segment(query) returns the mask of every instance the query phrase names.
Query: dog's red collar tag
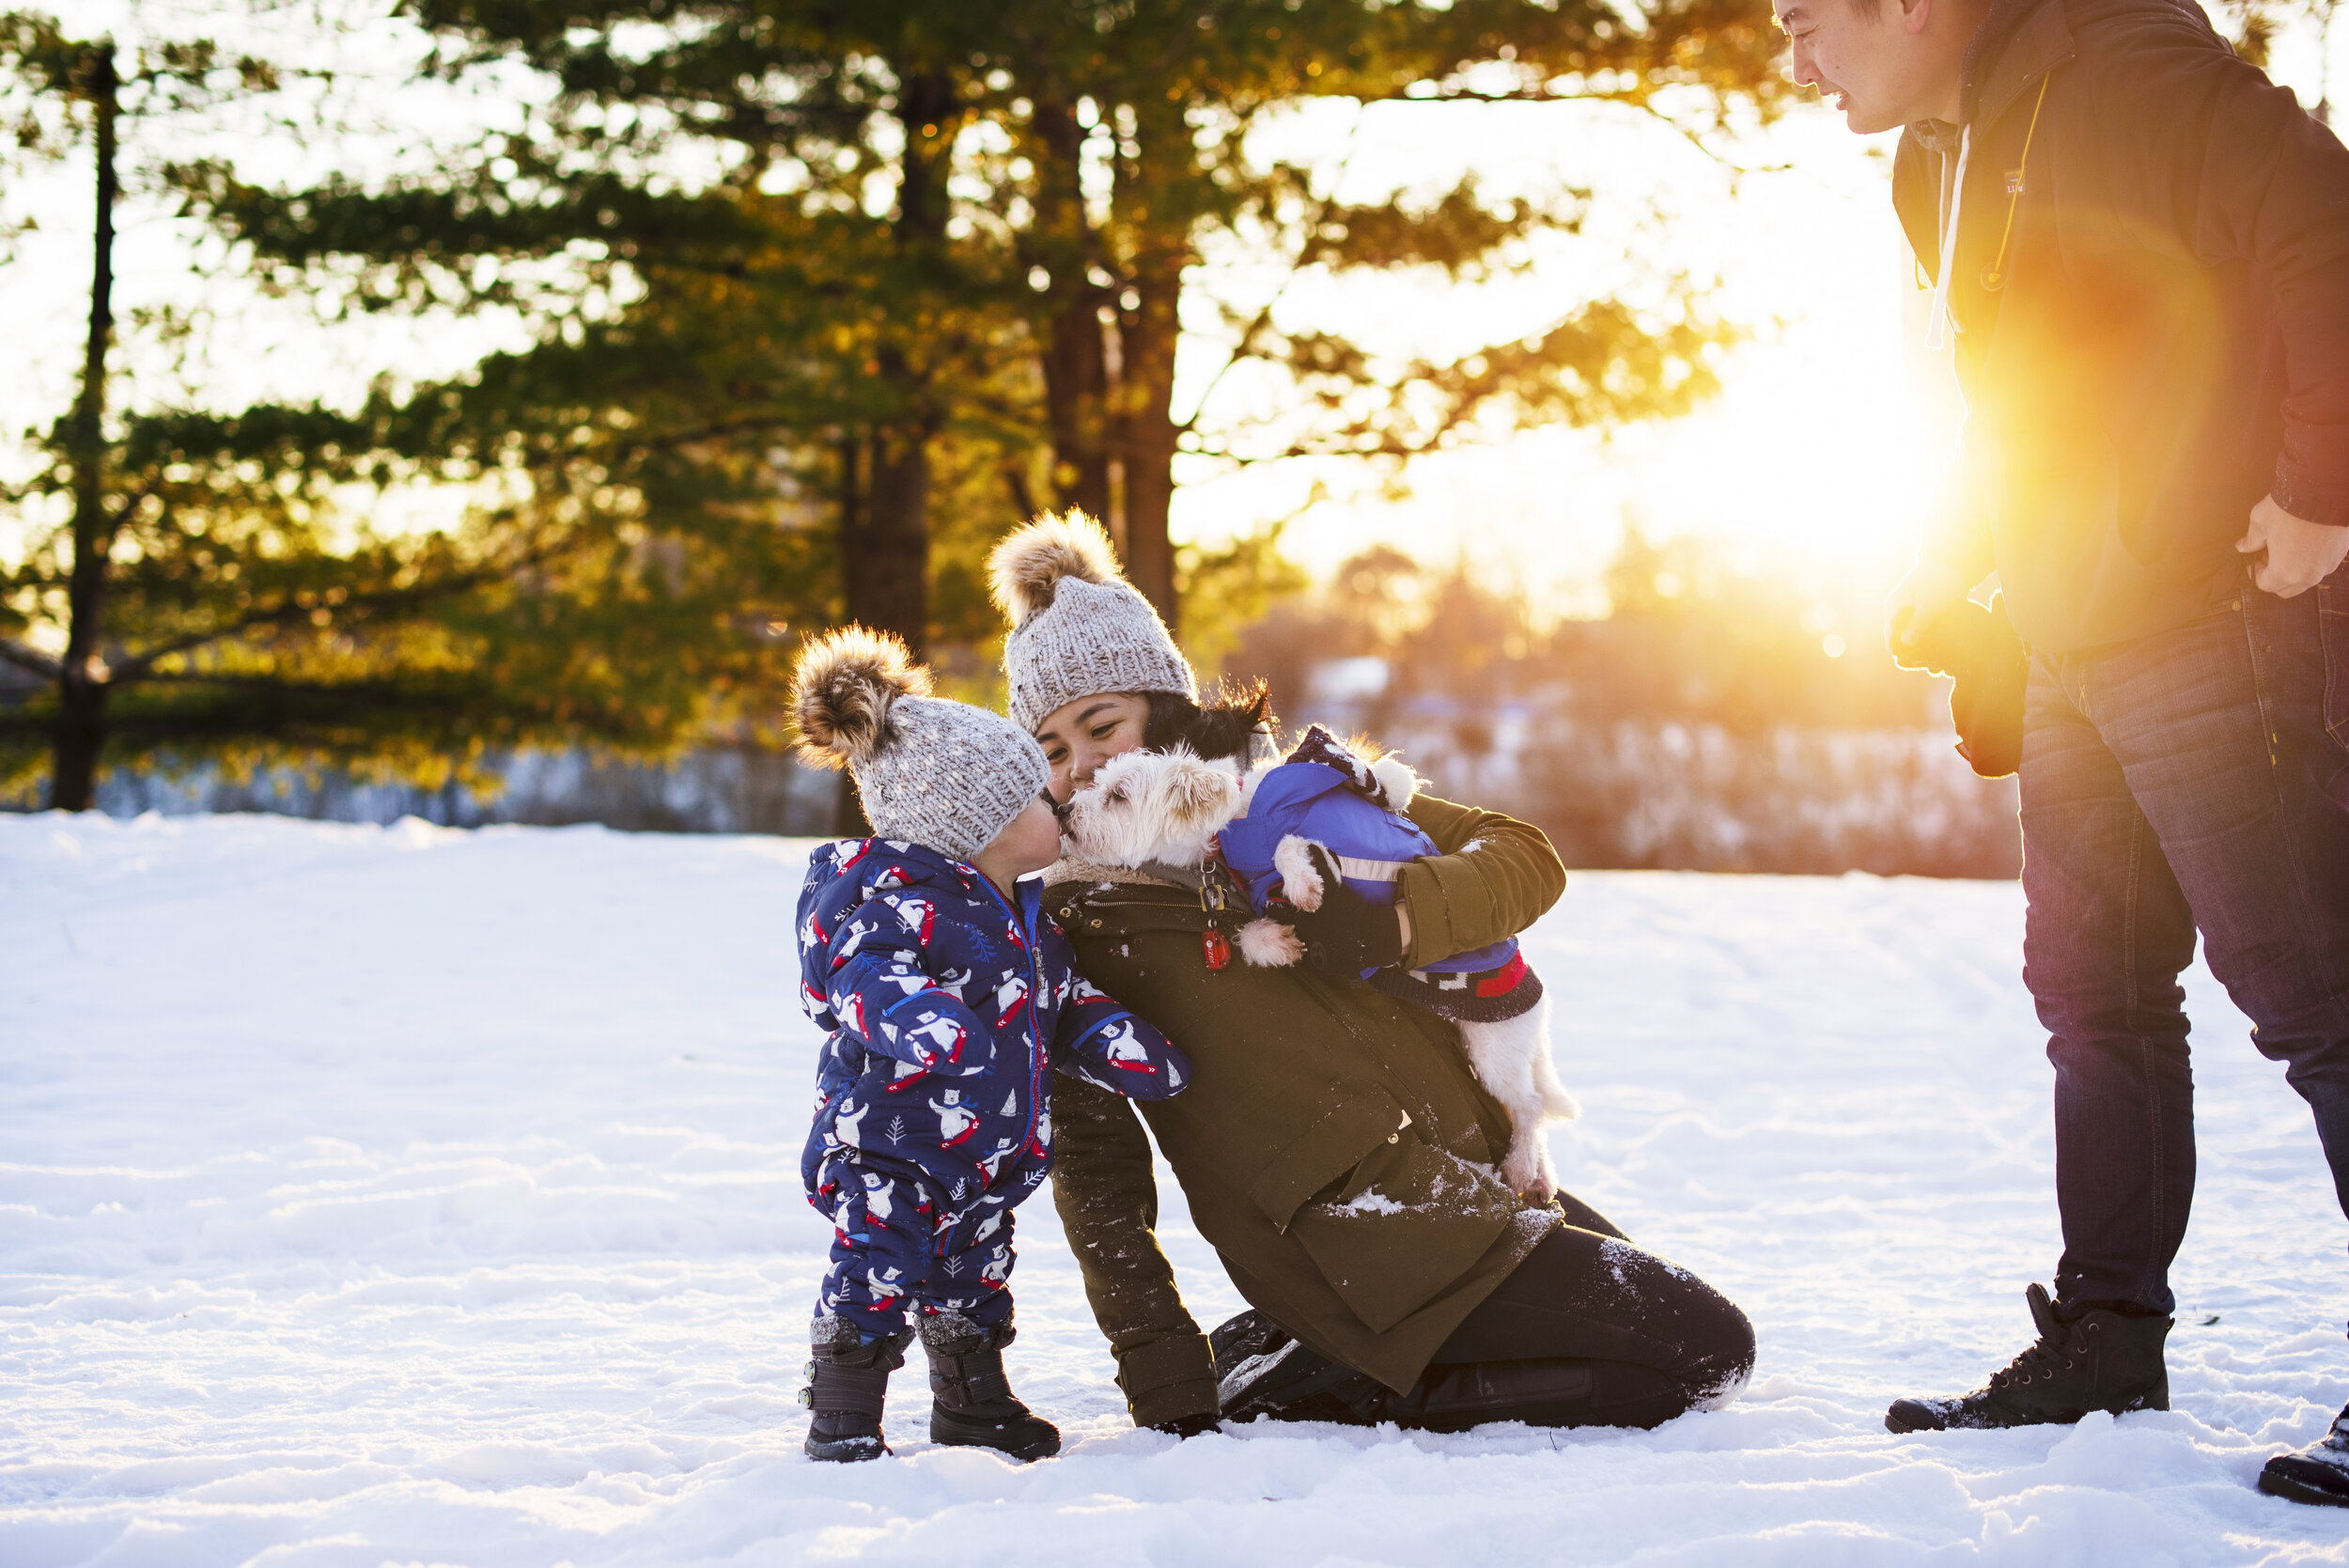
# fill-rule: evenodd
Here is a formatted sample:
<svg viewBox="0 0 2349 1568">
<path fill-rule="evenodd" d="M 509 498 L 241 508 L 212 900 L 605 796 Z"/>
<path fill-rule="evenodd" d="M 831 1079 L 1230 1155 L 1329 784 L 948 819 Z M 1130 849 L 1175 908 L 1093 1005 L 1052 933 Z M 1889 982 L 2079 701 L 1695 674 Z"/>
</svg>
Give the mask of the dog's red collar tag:
<svg viewBox="0 0 2349 1568">
<path fill-rule="evenodd" d="M 1200 903 L 1207 922 L 1202 935 L 1204 958 L 1206 968 L 1212 971 L 1221 970 L 1229 964 L 1232 955 L 1231 943 L 1222 927 L 1232 899 L 1223 877 L 1220 854 L 1213 846 L 1204 865 L 1200 892 Z"/>
</svg>

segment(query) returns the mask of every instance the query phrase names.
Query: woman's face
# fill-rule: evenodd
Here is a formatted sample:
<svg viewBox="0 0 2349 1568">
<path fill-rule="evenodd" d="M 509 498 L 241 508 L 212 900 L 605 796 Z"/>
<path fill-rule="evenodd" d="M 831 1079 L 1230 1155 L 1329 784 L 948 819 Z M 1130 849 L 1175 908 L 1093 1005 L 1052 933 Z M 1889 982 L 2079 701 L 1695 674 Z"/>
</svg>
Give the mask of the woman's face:
<svg viewBox="0 0 2349 1568">
<path fill-rule="evenodd" d="M 1100 693 L 1072 701 L 1048 715 L 1034 733 L 1050 768 L 1051 791 L 1064 803 L 1078 790 L 1089 784 L 1102 762 L 1143 746 L 1149 708 L 1145 697 L 1128 693 Z"/>
</svg>

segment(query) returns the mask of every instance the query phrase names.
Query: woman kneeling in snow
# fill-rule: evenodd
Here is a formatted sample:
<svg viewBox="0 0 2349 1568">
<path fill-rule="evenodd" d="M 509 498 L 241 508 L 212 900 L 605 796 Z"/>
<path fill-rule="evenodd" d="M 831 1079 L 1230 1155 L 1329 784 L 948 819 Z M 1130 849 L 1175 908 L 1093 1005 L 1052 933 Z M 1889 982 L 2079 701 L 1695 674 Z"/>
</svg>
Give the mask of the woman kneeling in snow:
<svg viewBox="0 0 2349 1568">
<path fill-rule="evenodd" d="M 1183 1304 L 1153 1231 L 1158 1204 L 1148 1141 L 1130 1103 L 1074 1083 L 1061 1088 L 1055 1199 L 1136 1423 L 1186 1434 L 1256 1416 L 1458 1430 L 1488 1421 L 1647 1426 L 1734 1397 L 1753 1364 L 1751 1326 L 1735 1305 L 1688 1272 L 1633 1246 L 1606 1219 L 1570 1196 L 1523 1197 L 1498 1174 L 1513 1138 L 1509 1113 L 1474 1076 L 1453 1022 L 1353 977 L 1363 969 L 1400 962 L 1409 968 L 1503 940 L 1531 924 L 1563 892 L 1563 869 L 1538 829 L 1420 794 L 1406 814 L 1439 850 L 1404 867 L 1392 907 L 1337 893 L 1299 934 L 1330 949 L 1317 966 L 1214 965 L 1214 924 L 1198 891 L 1146 870 L 1065 862 L 1047 874 L 1046 906 L 1070 933 L 1086 977 L 1164 1032 L 1193 1062 L 1192 1087 L 1179 1098 L 1140 1108 L 1183 1188 L 1195 1222 L 1252 1309 L 1204 1336 Z M 1014 624 L 1004 651 L 1014 718 L 1040 740 L 1063 801 L 1112 755 L 1178 744 L 1246 766 L 1270 748 L 1265 696 L 1197 705 L 1194 676 L 1146 601 L 1121 578 L 1099 525 L 1074 514 L 1028 525 L 1000 544 L 991 562 L 997 598 Z"/>
</svg>

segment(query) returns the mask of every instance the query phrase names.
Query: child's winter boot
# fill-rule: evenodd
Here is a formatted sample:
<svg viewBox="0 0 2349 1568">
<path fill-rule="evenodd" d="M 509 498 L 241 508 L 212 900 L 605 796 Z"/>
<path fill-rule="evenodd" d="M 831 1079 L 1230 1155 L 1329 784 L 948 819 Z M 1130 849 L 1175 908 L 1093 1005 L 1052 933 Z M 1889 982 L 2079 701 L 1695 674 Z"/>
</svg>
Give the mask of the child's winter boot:
<svg viewBox="0 0 2349 1568">
<path fill-rule="evenodd" d="M 931 1440 L 941 1444 L 988 1447 L 1025 1463 L 1058 1453 L 1061 1445 L 1058 1428 L 1033 1414 L 1011 1391 L 1001 1353 L 1015 1336 L 1010 1321 L 988 1329 L 957 1312 L 946 1312 L 919 1319 L 920 1336 L 928 1354 L 934 1400 L 930 1428 Z"/>
<path fill-rule="evenodd" d="M 809 1456 L 821 1461 L 859 1461 L 878 1458 L 889 1452 L 883 1440 L 881 1420 L 889 1374 L 904 1364 L 904 1349 L 912 1336 L 910 1329 L 890 1337 L 868 1339 L 859 1334 L 853 1325 L 839 1317 L 819 1316 L 812 1323 L 808 1385 L 801 1398 L 814 1414 L 804 1446 Z"/>
</svg>

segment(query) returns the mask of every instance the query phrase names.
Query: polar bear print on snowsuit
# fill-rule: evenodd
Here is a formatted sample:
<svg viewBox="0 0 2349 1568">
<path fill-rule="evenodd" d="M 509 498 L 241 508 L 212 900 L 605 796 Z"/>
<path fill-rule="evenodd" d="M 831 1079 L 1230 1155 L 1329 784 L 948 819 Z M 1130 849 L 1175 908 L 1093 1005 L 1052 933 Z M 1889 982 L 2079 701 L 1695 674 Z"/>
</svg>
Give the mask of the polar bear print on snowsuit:
<svg viewBox="0 0 2349 1568">
<path fill-rule="evenodd" d="M 1007 897 L 973 867 L 920 846 L 859 839 L 823 846 L 812 856 L 798 915 L 803 1006 L 828 1036 L 819 1060 L 817 1108 L 801 1163 L 810 1202 L 834 1224 L 832 1265 L 819 1294 L 819 1312 L 850 1319 L 864 1335 L 894 1335 L 911 1312 L 959 1311 L 989 1327 L 1011 1312 L 1012 1207 L 1040 1186 L 1050 1163 L 1050 1081 L 1055 1070 L 1135 1099 L 1166 1098 L 1190 1078 L 1189 1062 L 1154 1029 L 1081 980 L 1066 935 L 1041 908 L 1041 886 L 1031 879 Z"/>
</svg>

